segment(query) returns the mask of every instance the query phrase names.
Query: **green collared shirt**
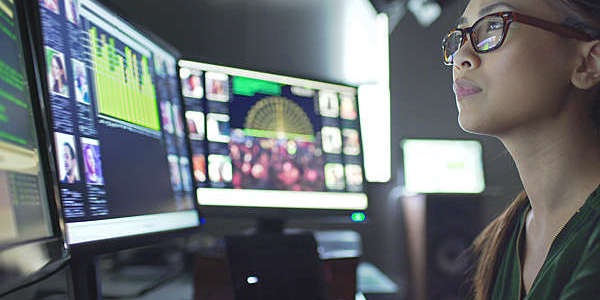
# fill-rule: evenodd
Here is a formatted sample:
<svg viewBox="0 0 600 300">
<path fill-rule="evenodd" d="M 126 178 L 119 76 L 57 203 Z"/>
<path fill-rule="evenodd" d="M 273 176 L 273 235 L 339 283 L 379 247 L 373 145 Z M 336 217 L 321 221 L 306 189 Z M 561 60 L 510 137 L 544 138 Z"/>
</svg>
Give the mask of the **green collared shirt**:
<svg viewBox="0 0 600 300">
<path fill-rule="evenodd" d="M 493 288 L 491 300 L 530 300 L 553 299 L 565 300 L 600 299 L 600 186 L 588 198 L 583 206 L 566 224 L 553 242 L 543 265 L 539 271 L 528 294 L 523 296 L 521 263 L 522 249 L 524 242 L 524 233 L 527 211 L 531 208 L 529 203 L 521 210 L 519 214 L 506 249 L 501 252 L 502 256 Z"/>
</svg>

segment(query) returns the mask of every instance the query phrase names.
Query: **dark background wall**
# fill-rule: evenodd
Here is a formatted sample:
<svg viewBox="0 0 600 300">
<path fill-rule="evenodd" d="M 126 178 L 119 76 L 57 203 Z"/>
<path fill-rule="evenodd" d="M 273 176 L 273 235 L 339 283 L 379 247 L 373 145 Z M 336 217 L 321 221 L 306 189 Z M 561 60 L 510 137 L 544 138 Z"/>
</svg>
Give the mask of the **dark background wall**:
<svg viewBox="0 0 600 300">
<path fill-rule="evenodd" d="M 359 84 L 371 80 L 370 75 L 349 71 L 348 64 L 354 62 L 360 68 L 368 65 L 368 55 L 359 63 L 360 55 L 356 50 L 368 43 L 370 36 L 364 34 L 373 28 L 375 14 L 367 0 L 194 0 L 152 0 L 124 1 L 110 0 L 109 4 L 118 8 L 133 21 L 144 26 L 180 50 L 184 58 L 206 62 L 344 83 Z M 361 233 L 364 246 L 364 260 L 372 262 L 393 278 L 399 280 L 404 277 L 406 266 L 401 230 L 400 205 L 389 193 L 397 184 L 396 174 L 401 160 L 399 144 L 403 137 L 457 138 L 477 138 L 483 141 L 487 188 L 483 200 L 482 225 L 500 212 L 522 187 L 512 161 L 500 142 L 494 138 L 470 135 L 462 131 L 457 125 L 457 112 L 451 87 L 451 72 L 440 63 L 440 40 L 444 32 L 452 26 L 462 9 L 458 0 L 445 7 L 442 16 L 428 28 L 422 28 L 408 12 L 390 35 L 390 68 L 392 136 L 392 180 L 388 183 L 373 183 L 368 186 L 370 201 L 368 225 L 336 225 L 306 224 L 302 225 L 320 229 L 350 228 Z M 251 220 L 209 220 L 204 231 L 217 235 L 231 233 L 252 225 Z M 361 36 L 357 29 L 364 29 Z"/>
</svg>

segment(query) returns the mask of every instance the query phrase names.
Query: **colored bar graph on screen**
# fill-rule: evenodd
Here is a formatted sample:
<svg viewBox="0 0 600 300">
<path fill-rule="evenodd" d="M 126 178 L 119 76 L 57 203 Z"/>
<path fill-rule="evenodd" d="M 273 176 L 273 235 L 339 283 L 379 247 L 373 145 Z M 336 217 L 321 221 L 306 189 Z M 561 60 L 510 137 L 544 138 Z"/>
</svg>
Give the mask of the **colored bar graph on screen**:
<svg viewBox="0 0 600 300">
<path fill-rule="evenodd" d="M 97 28 L 92 26 L 89 30 L 90 40 L 90 54 L 94 70 L 97 103 L 98 103 L 98 113 L 154 130 L 160 130 L 156 92 L 150 72 L 148 58 L 140 55 L 141 59 L 125 45 L 122 55 L 116 48 L 114 38 L 102 34 L 98 35 Z"/>
</svg>

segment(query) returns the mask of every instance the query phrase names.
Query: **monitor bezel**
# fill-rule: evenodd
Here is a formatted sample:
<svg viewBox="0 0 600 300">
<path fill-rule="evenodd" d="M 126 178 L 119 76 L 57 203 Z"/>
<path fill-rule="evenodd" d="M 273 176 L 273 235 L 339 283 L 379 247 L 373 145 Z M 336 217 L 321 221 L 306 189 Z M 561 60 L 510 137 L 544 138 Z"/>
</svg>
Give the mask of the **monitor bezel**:
<svg viewBox="0 0 600 300">
<path fill-rule="evenodd" d="M 16 267 L 22 270 L 31 270 L 31 261 L 21 262 L 14 260 L 15 255 L 22 257 L 38 257 L 43 258 L 36 265 L 36 271 L 24 272 L 5 282 L 0 290 L 0 296 L 7 295 L 42 279 L 66 266 L 70 258 L 69 246 L 65 243 L 64 226 L 64 220 L 61 213 L 62 209 L 58 196 L 55 179 L 53 175 L 54 169 L 54 157 L 48 133 L 47 119 L 44 112 L 45 108 L 41 102 L 40 85 L 39 66 L 33 55 L 33 41 L 29 17 L 27 13 L 27 1 L 15 1 L 15 11 L 18 17 L 19 35 L 20 39 L 26 78 L 28 82 L 33 120 L 36 131 L 36 139 L 39 151 L 41 175 L 45 182 L 44 192 L 46 196 L 49 220 L 51 227 L 51 236 L 23 241 L 0 247 L 0 261 L 10 261 L 23 267 Z M 47 150 L 50 155 L 45 155 Z"/>
<path fill-rule="evenodd" d="M 365 175 L 364 160 L 363 134 L 361 125 L 358 86 L 345 83 L 336 82 L 307 76 L 301 76 L 296 74 L 276 73 L 269 71 L 232 65 L 227 66 L 206 61 L 201 62 L 193 59 L 182 58 L 178 60 L 178 69 L 182 68 L 180 62 L 187 62 L 204 64 L 219 67 L 237 69 L 251 72 L 317 82 L 325 84 L 342 86 L 354 89 L 355 93 L 359 136 L 361 151 L 360 155 L 362 163 L 361 165 L 363 181 L 363 192 L 359 193 L 351 192 L 339 192 L 350 194 L 364 194 L 367 199 L 367 208 L 363 209 L 340 209 L 318 208 L 295 208 L 273 207 L 241 206 L 229 206 L 207 205 L 197 203 L 203 216 L 209 221 L 213 218 L 232 217 L 236 218 L 259 219 L 276 219 L 288 221 L 305 220 L 310 222 L 340 224 L 357 224 L 351 220 L 351 215 L 356 212 L 366 213 L 367 218 L 362 223 L 368 223 L 369 196 L 368 186 Z M 180 90 L 182 89 L 181 80 L 179 80 Z M 184 109 L 186 106 L 184 96 Z M 310 191 L 305 193 L 310 196 Z"/>
<path fill-rule="evenodd" d="M 404 141 L 409 140 L 448 141 L 473 141 L 478 143 L 481 147 L 481 153 L 480 157 L 482 164 L 482 173 L 484 185 L 484 189 L 480 192 L 472 193 L 459 192 L 455 193 L 446 192 L 430 193 L 417 193 L 419 194 L 439 196 L 450 196 L 448 197 L 460 196 L 468 198 L 476 198 L 486 193 L 487 186 L 486 165 L 484 159 L 485 148 L 482 140 L 477 138 L 470 138 L 462 137 L 458 138 L 446 137 L 434 137 L 412 136 L 405 136 L 400 140 L 399 147 L 400 157 L 399 176 L 402 176 L 399 179 L 401 185 L 405 186 L 405 174 L 404 161 L 405 157 L 403 145 Z"/>
<path fill-rule="evenodd" d="M 81 256 L 98 255 L 115 252 L 127 249 L 146 246 L 156 242 L 194 233 L 198 231 L 201 226 L 203 221 L 199 212 L 195 192 L 193 196 L 194 210 L 198 217 L 198 225 L 196 226 L 131 235 L 120 237 L 116 237 L 91 241 L 72 244 L 68 245 L 73 256 Z M 46 66 L 44 50 L 44 43 L 40 9 L 41 9 L 39 1 L 32 1 L 26 9 L 31 29 L 32 43 L 32 49 L 36 63 L 44 71 Z M 132 22 L 120 11 L 112 6 L 103 1 L 94 0 L 95 3 L 112 14 L 147 38 L 153 43 L 166 52 L 174 56 L 176 64 L 181 55 L 180 52 L 160 38 L 150 32 L 142 26 Z M 52 132 L 50 124 L 53 124 L 53 119 L 49 94 L 47 80 L 41 80 L 40 84 L 41 86 L 40 101 L 45 109 L 44 114 L 48 128 L 48 132 Z M 59 183 L 58 173 L 53 162 L 53 169 L 51 175 L 53 179 L 56 195 L 57 203 L 61 201 L 58 181 Z M 48 137 L 50 144 L 51 155 L 54 159 L 54 140 L 50 134 Z M 46 79 L 46 72 L 39 72 L 41 78 Z M 68 241 L 68 230 L 65 230 L 64 240 Z M 187 136 L 188 133 L 187 124 L 184 124 L 184 131 Z M 63 225 L 69 223 L 63 218 Z M 61 207 L 60 213 L 62 217 L 63 212 Z"/>
</svg>

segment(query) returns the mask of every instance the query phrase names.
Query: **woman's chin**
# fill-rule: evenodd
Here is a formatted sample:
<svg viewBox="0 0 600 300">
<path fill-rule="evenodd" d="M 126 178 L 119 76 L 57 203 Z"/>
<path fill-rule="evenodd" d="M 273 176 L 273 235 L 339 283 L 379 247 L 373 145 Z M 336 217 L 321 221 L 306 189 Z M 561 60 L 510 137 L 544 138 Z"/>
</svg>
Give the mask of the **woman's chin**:
<svg viewBox="0 0 600 300">
<path fill-rule="evenodd" d="M 488 135 L 493 135 L 497 134 L 498 130 L 497 126 L 492 122 L 490 120 L 486 120 L 482 118 L 468 118 L 462 115 L 459 115 L 458 120 L 459 125 L 461 129 L 467 132 L 475 134 Z"/>
</svg>

